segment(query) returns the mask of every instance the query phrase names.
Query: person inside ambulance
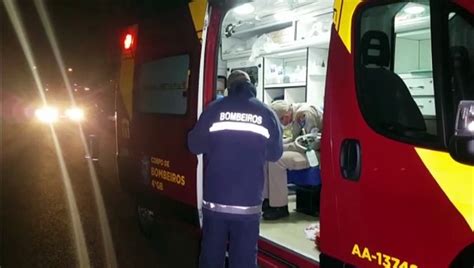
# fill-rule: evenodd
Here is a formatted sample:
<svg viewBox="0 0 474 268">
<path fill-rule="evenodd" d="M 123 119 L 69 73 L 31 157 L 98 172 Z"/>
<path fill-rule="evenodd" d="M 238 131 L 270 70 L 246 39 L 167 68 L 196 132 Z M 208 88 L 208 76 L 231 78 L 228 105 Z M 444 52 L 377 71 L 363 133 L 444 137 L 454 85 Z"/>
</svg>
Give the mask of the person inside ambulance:
<svg viewBox="0 0 474 268">
<path fill-rule="evenodd" d="M 287 170 L 300 170 L 319 165 L 319 140 L 316 138 L 318 133 L 322 130 L 322 112 L 312 105 L 305 103 L 296 103 L 290 104 L 284 100 L 278 100 L 271 103 L 271 107 L 276 113 L 285 130 L 284 143 L 284 151 L 282 157 L 276 162 L 272 163 L 268 163 L 266 173 L 264 190 L 263 217 L 266 220 L 275 220 L 289 216 L 288 205 L 288 187 Z M 306 136 L 313 137 L 314 141 L 306 144 L 296 143 L 304 140 L 302 135 Z"/>
<path fill-rule="evenodd" d="M 200 117 L 196 125 L 188 135 L 188 148 L 195 154 L 205 154 L 203 189 L 203 219 L 201 253 L 199 262 L 200 267 L 224 267 L 225 257 L 228 241 L 229 251 L 229 267 L 257 267 L 257 246 L 263 197 L 264 175 L 264 168 L 266 161 L 276 161 L 282 156 L 283 148 L 281 129 L 277 117 L 274 112 L 255 97 L 255 90 L 247 74 L 242 71 L 233 71 L 228 78 L 229 95 L 219 99 L 210 104 Z"/>
<path fill-rule="evenodd" d="M 219 79 L 218 79 L 216 99 L 219 99 L 228 96 L 229 92 L 229 88 L 224 86 L 223 90 L 222 88 L 222 85 L 229 84 L 229 81 L 221 81 L 219 84 Z M 235 73 L 242 73 L 242 75 L 247 75 L 250 82 L 252 86 L 250 87 L 249 88 L 253 96 L 256 96 L 257 94 L 254 81 L 255 81 L 255 79 L 249 76 L 245 71 L 236 69 L 236 70 L 231 71 L 233 72 L 238 71 Z M 219 86 L 221 87 L 219 90 Z"/>
</svg>

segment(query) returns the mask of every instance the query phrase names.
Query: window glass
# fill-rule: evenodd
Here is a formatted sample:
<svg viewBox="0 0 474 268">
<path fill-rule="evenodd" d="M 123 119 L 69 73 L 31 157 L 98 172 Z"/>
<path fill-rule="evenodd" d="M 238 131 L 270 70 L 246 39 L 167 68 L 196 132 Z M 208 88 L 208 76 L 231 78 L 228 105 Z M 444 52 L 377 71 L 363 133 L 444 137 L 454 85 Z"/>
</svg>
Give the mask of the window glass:
<svg viewBox="0 0 474 268">
<path fill-rule="evenodd" d="M 460 15 L 456 13 L 451 13 L 449 16 L 449 34 L 450 66 L 452 77 L 452 95 L 454 109 L 456 109 L 461 100 L 474 100 L 474 26 L 471 24 Z"/>
<path fill-rule="evenodd" d="M 430 16 L 429 1 L 411 1 L 369 7 L 362 12 L 360 19 L 360 30 L 358 40 L 356 44 L 357 56 L 357 71 L 358 93 L 360 106 L 366 120 L 375 130 L 390 137 L 406 139 L 415 142 L 419 141 L 424 142 L 437 140 L 437 118 L 432 67 Z"/>
<path fill-rule="evenodd" d="M 138 104 L 138 110 L 143 113 L 181 114 L 185 114 L 187 109 L 187 98 L 189 67 L 189 55 L 180 55 L 161 59 L 143 64 L 139 74 L 138 87 L 139 91 Z"/>
</svg>

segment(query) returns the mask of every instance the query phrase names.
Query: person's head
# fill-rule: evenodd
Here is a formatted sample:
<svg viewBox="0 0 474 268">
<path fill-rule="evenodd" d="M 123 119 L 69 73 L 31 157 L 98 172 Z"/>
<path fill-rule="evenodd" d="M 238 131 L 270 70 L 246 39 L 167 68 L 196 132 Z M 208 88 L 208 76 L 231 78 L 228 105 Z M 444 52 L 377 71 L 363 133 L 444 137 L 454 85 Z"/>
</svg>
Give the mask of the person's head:
<svg viewBox="0 0 474 268">
<path fill-rule="evenodd" d="M 250 82 L 250 78 L 248 74 L 246 72 L 239 70 L 234 70 L 229 76 L 227 80 L 228 89 L 230 89 L 234 86 L 232 85 L 239 82 Z"/>
<path fill-rule="evenodd" d="M 286 126 L 293 122 L 293 116 L 291 106 L 289 103 L 283 100 L 277 100 L 269 104 L 273 111 L 274 110 L 280 121 L 283 126 Z"/>
</svg>

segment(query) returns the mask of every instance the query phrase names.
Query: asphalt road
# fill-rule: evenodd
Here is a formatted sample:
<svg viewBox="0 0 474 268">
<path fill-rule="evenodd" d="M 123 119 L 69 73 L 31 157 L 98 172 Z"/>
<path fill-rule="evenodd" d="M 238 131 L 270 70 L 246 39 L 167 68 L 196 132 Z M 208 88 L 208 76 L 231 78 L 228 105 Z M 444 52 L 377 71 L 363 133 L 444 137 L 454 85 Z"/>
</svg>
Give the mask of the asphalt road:
<svg viewBox="0 0 474 268">
<path fill-rule="evenodd" d="M 100 147 L 99 162 L 94 165 L 110 230 L 109 251 L 108 258 L 104 247 L 103 230 L 100 223 L 106 218 L 100 216 L 93 185 L 83 145 L 77 127 L 73 125 L 60 124 L 54 127 L 70 179 L 71 190 L 74 194 L 76 200 L 68 203 L 67 187 L 56 151 L 52 133 L 49 127 L 32 122 L 3 123 L 2 129 L 1 206 L 1 267 L 80 267 L 80 258 L 78 257 L 72 215 L 77 215 L 81 223 L 75 225 L 82 227 L 88 261 L 82 263 L 87 267 L 179 267 L 172 264 L 163 262 L 163 255 L 160 251 L 159 242 L 145 239 L 141 234 L 137 226 L 133 199 L 121 189 L 114 169 L 114 135 L 111 127 L 106 125 L 100 129 Z M 75 203 L 77 210 L 76 214 L 73 209 Z"/>
</svg>

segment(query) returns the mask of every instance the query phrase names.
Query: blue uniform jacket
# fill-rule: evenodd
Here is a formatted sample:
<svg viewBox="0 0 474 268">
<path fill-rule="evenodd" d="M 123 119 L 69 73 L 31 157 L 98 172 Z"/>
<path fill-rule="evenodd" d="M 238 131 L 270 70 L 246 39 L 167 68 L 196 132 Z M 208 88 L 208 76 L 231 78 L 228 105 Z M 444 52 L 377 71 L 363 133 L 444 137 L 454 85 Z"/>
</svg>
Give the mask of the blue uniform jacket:
<svg viewBox="0 0 474 268">
<path fill-rule="evenodd" d="M 255 97 L 255 88 L 248 82 L 236 82 L 229 92 L 229 96 L 216 100 L 203 112 L 194 128 L 188 135 L 188 144 L 190 151 L 196 154 L 205 154 L 203 190 L 203 197 L 205 201 L 227 205 L 242 206 L 254 206 L 261 205 L 264 180 L 264 165 L 266 161 L 276 161 L 282 156 L 282 132 L 277 118 L 274 112 Z"/>
</svg>

